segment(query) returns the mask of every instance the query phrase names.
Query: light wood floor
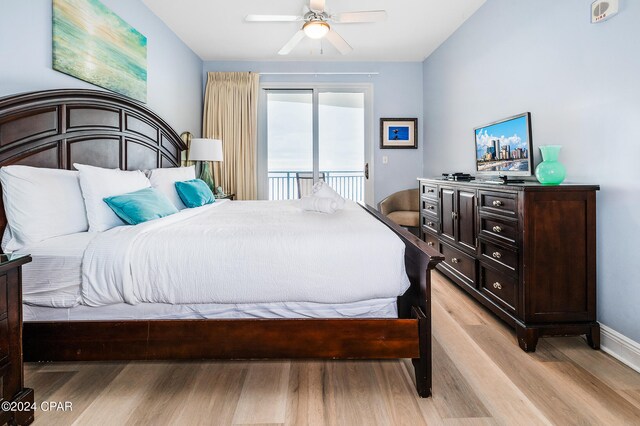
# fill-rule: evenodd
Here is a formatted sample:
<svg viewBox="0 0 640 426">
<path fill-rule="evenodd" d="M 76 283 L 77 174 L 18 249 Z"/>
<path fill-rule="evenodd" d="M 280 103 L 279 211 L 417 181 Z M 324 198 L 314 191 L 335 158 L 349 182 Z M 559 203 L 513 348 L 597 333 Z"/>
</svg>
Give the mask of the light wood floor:
<svg viewBox="0 0 640 426">
<path fill-rule="evenodd" d="M 412 381 L 412 369 L 409 360 L 373 362 L 315 361 L 237 362 L 135 362 L 26 364 L 25 384 L 35 389 L 36 401 L 72 401 L 73 410 L 64 412 L 36 412 L 36 425 L 204 424 L 271 424 L 406 425 L 539 424 L 604 424 L 609 425 L 640 424 L 640 375 L 602 352 L 591 350 L 581 338 L 542 338 L 534 354 L 523 353 L 517 346 L 513 332 L 436 272 L 433 285 L 434 382 L 432 399 L 421 399 L 416 396 Z"/>
</svg>

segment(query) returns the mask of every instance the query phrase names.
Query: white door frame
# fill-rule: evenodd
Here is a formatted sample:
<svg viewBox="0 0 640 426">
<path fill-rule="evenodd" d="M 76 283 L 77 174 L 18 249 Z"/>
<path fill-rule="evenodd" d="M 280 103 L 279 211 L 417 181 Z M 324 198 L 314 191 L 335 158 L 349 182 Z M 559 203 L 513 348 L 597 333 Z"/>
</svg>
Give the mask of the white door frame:
<svg viewBox="0 0 640 426">
<path fill-rule="evenodd" d="M 312 90 L 315 103 L 318 93 L 331 91 L 342 92 L 360 92 L 364 94 L 364 113 L 365 163 L 368 164 L 369 177 L 365 179 L 365 204 L 374 205 L 375 196 L 374 189 L 374 155 L 375 149 L 373 139 L 373 83 L 331 83 L 327 82 L 317 83 L 290 83 L 274 82 L 272 83 L 261 83 L 258 107 L 257 173 L 258 185 L 258 199 L 265 200 L 269 199 L 268 174 L 268 152 L 267 129 L 267 113 L 266 90 L 274 89 Z M 317 135 L 318 117 L 314 116 L 314 139 Z M 314 151 L 314 164 L 318 159 L 318 153 Z M 313 144 L 317 149 L 318 143 Z"/>
</svg>

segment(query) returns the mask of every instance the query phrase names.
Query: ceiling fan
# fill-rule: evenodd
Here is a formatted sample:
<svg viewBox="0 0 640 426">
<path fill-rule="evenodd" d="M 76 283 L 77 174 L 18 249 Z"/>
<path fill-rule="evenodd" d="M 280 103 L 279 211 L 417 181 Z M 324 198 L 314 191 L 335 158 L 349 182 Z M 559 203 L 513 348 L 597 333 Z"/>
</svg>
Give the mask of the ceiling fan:
<svg viewBox="0 0 640 426">
<path fill-rule="evenodd" d="M 386 11 L 382 10 L 347 12 L 331 15 L 325 11 L 325 0 L 310 0 L 308 11 L 301 16 L 291 15 L 248 15 L 244 18 L 246 22 L 288 22 L 303 21 L 304 23 L 301 28 L 280 50 L 277 54 L 284 55 L 289 54 L 297 44 L 301 42 L 305 36 L 314 39 L 320 39 L 325 38 L 343 55 L 353 51 L 352 47 L 336 32 L 332 30 L 329 22 L 342 24 L 345 23 L 365 23 L 382 21 L 386 19 Z"/>
</svg>

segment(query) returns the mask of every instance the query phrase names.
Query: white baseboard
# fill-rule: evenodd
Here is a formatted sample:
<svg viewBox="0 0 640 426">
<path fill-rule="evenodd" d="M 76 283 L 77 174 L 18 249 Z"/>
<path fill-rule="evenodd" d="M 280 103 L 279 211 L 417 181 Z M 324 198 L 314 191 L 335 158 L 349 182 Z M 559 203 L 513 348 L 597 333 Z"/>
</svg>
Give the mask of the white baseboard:
<svg viewBox="0 0 640 426">
<path fill-rule="evenodd" d="M 600 324 L 601 334 L 601 349 L 605 352 L 637 371 L 640 372 L 640 343 L 636 342 L 608 327 Z"/>
</svg>

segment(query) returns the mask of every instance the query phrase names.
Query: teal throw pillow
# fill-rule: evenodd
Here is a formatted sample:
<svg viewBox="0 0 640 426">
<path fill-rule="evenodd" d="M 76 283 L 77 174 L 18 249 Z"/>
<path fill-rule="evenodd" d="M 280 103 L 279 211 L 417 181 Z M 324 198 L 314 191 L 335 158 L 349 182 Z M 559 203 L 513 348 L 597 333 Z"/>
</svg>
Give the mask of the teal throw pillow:
<svg viewBox="0 0 640 426">
<path fill-rule="evenodd" d="M 151 220 L 160 218 L 171 215 L 178 212 L 173 203 L 161 192 L 154 188 L 150 187 L 126 194 L 108 197 L 103 199 L 108 206 L 113 210 L 115 214 L 128 224 L 135 225 Z"/>
<path fill-rule="evenodd" d="M 176 190 L 180 198 L 187 208 L 191 208 L 198 207 L 215 202 L 215 198 L 209 186 L 201 179 L 192 179 L 192 180 L 175 182 Z"/>
</svg>

